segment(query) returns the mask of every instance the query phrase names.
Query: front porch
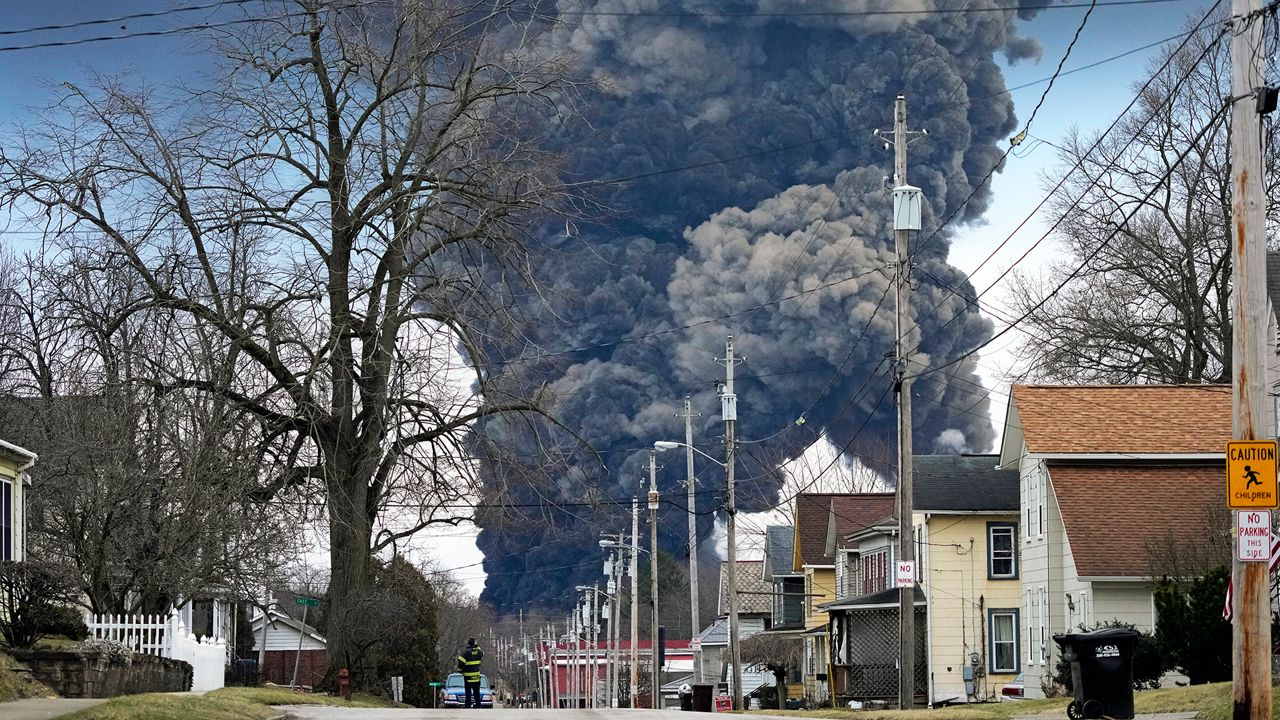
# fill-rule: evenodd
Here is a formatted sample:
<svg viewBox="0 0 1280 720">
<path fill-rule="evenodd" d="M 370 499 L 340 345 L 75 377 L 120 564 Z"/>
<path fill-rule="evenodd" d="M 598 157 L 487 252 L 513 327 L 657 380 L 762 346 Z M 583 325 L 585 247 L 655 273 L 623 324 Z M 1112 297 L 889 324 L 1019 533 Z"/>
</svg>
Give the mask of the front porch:
<svg viewBox="0 0 1280 720">
<path fill-rule="evenodd" d="M 837 708 L 851 701 L 896 701 L 898 696 L 899 616 L 899 590 L 892 589 L 856 598 L 837 601 L 824 606 L 830 617 L 829 628 L 831 640 L 831 692 Z M 918 704 L 926 703 L 928 688 L 926 600 L 918 585 L 914 591 L 915 617 L 915 691 Z"/>
</svg>

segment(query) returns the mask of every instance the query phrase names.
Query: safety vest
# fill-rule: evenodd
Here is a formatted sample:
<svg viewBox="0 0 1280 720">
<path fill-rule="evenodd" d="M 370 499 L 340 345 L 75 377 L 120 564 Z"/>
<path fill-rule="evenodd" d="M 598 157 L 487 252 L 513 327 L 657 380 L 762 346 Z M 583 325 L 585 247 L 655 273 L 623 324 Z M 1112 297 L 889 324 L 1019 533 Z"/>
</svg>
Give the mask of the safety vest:
<svg viewBox="0 0 1280 720">
<path fill-rule="evenodd" d="M 463 677 L 465 682 L 479 682 L 481 673 L 480 670 L 483 654 L 481 650 L 477 647 L 471 647 L 462 651 L 457 658 L 457 666 L 459 671 Z"/>
</svg>

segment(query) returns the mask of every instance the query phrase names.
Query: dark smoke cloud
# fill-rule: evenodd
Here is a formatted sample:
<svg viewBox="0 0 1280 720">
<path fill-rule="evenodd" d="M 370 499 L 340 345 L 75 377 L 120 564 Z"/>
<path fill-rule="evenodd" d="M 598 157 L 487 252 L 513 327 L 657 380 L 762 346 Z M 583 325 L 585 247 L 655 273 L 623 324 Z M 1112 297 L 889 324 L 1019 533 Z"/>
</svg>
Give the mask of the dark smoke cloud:
<svg viewBox="0 0 1280 720">
<path fill-rule="evenodd" d="M 490 575 L 483 599 L 505 611 L 530 604 L 571 605 L 573 585 L 598 579 L 597 532 L 624 528 L 626 508 L 606 501 L 636 494 L 653 440 L 682 438 L 681 397 L 690 393 L 699 413 L 694 437 L 703 449 L 719 454 L 722 429 L 714 383 L 724 372 L 715 362 L 730 332 L 749 363 L 739 368 L 739 437 L 774 439 L 752 450 L 756 457 L 793 458 L 823 430 L 833 443 L 861 453 L 892 445 L 894 413 L 884 374 L 869 379 L 893 344 L 892 297 L 884 298 L 892 259 L 891 200 L 884 183 L 893 159 L 869 135 L 874 128 L 890 128 L 892 100 L 900 91 L 908 97 L 911 126 L 929 128 L 928 137 L 912 145 L 909 179 L 925 191 L 927 223 L 954 212 L 1000 155 L 999 141 L 1012 133 L 1016 122 L 994 54 L 1026 55 L 1031 46 L 1011 28 L 1024 6 L 975 0 L 971 7 L 998 7 L 1000 11 L 902 16 L 727 18 L 626 17 L 570 14 L 566 11 L 805 12 L 814 6 L 799 0 L 734 0 L 710 5 L 692 0 L 565 0 L 556 41 L 606 84 L 582 125 L 555 137 L 570 158 L 564 177 L 578 181 L 631 176 L 755 153 L 746 159 L 606 186 L 597 195 L 613 212 L 601 219 L 547 230 L 539 272 L 548 285 L 528 301 L 527 345 L 490 347 L 496 356 L 509 358 L 597 345 L 713 319 L 694 328 L 537 362 L 511 362 L 504 372 L 512 382 L 545 384 L 559 400 L 555 412 L 603 454 L 607 472 L 590 452 L 579 452 L 549 488 L 503 488 L 514 501 L 607 499 L 597 510 L 572 507 L 518 523 L 496 511 L 482 516 L 480 542 Z M 916 383 L 916 441 L 919 452 L 987 451 L 994 436 L 973 366 L 966 361 Z M 917 261 L 913 299 L 925 344 L 917 360 L 946 362 L 991 335 L 990 325 L 938 283 L 972 289 L 948 262 L 945 234 L 924 247 Z M 744 458 L 740 501 L 748 511 L 776 503 L 779 475 Z M 493 421 L 485 432 L 500 447 L 531 453 L 540 451 L 525 426 Z M 931 8 L 936 0 L 833 0 L 823 6 L 843 10 Z M 661 530 L 663 546 L 682 556 L 686 516 L 668 506 Z M 984 189 L 958 215 L 976 219 L 989 203 Z M 667 497 L 683 497 L 675 470 L 661 477 Z M 491 465 L 487 477 L 495 491 L 508 477 Z M 848 278 L 793 301 L 777 299 Z M 698 507 L 704 512 L 719 500 L 703 494 Z M 703 516 L 700 533 L 711 533 L 711 517 Z M 762 304 L 760 310 L 715 320 Z"/>
</svg>

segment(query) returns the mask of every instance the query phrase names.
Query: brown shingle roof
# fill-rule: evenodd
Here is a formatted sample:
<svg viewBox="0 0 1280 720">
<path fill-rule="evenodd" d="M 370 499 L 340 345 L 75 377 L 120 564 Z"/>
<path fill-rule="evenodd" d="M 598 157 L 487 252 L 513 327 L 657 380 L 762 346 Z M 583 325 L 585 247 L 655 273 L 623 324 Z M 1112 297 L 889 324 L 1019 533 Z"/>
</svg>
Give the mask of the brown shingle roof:
<svg viewBox="0 0 1280 720">
<path fill-rule="evenodd" d="M 1147 577 L 1152 575 L 1150 543 L 1203 543 L 1210 510 L 1225 503 L 1225 470 L 1222 464 L 1196 466 L 1050 466 L 1049 473 L 1079 575 L 1089 577 Z"/>
<path fill-rule="evenodd" d="M 835 524 L 834 545 L 833 550 L 841 544 L 846 535 L 880 524 L 887 516 L 891 517 L 894 513 L 895 495 L 880 493 L 836 496 L 832 498 L 832 510 Z M 829 556 L 830 562 L 834 563 L 834 556 Z"/>
<path fill-rule="evenodd" d="M 1226 385 L 1182 385 L 1072 386 L 1014 385 L 1013 396 L 1028 452 L 1036 453 L 1222 453 L 1231 435 L 1231 388 Z"/>
<path fill-rule="evenodd" d="M 806 493 L 796 497 L 796 532 L 797 550 L 803 565 L 834 565 L 834 547 L 847 534 L 871 525 L 886 515 L 893 512 L 894 495 L 890 493 L 862 494 Z M 832 543 L 829 552 L 828 543 L 829 539 Z M 828 534 L 834 528 L 834 534 Z"/>
<path fill-rule="evenodd" d="M 802 493 L 796 497 L 795 524 L 795 551 L 799 557 L 802 565 L 828 565 L 834 562 L 829 558 L 824 559 L 826 540 L 830 515 L 830 500 L 834 494 L 824 493 Z M 800 570 L 798 565 L 795 570 Z"/>
</svg>

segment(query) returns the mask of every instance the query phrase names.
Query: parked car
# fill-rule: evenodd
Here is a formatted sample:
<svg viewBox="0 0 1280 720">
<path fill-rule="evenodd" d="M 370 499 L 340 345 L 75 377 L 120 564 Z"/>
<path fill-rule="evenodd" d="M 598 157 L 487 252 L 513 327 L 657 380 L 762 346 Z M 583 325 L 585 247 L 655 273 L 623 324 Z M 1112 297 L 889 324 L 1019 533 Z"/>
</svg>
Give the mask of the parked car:
<svg viewBox="0 0 1280 720">
<path fill-rule="evenodd" d="M 1002 700 L 1020 700 L 1025 699 L 1023 679 L 1023 674 L 1019 673 L 1014 680 L 1003 685 L 1001 689 L 1001 696 Z"/>
<path fill-rule="evenodd" d="M 449 708 L 461 708 L 465 706 L 465 685 L 463 677 L 460 673 L 451 673 L 446 679 L 443 691 L 442 707 Z M 493 696 L 487 676 L 481 673 L 480 680 L 480 699 L 482 708 L 493 708 Z"/>
</svg>

